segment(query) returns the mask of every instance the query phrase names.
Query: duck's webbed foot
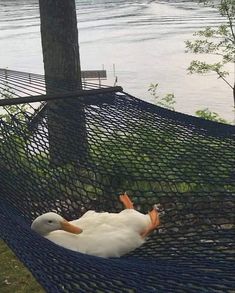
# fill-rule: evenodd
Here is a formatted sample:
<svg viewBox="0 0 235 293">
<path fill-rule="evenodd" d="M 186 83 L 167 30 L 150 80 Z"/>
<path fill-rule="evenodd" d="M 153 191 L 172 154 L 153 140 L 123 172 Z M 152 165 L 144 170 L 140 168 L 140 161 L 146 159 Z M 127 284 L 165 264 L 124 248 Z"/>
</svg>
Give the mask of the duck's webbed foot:
<svg viewBox="0 0 235 293">
<path fill-rule="evenodd" d="M 125 209 L 134 209 L 134 206 L 132 202 L 126 192 L 125 193 L 119 196 L 119 200 L 123 203 Z"/>
<path fill-rule="evenodd" d="M 150 225 L 146 228 L 146 230 L 141 233 L 141 235 L 144 239 L 146 237 L 154 231 L 160 224 L 159 212 L 157 208 L 155 206 L 152 211 L 149 212 L 149 216 L 151 221 Z"/>
</svg>

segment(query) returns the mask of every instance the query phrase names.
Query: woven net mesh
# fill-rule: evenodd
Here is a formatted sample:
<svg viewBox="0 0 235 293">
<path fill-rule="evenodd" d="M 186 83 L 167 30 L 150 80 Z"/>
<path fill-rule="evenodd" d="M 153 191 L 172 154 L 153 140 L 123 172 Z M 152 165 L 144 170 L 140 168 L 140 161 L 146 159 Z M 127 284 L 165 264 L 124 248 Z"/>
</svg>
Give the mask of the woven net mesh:
<svg viewBox="0 0 235 293">
<path fill-rule="evenodd" d="M 93 96 L 69 98 L 43 104 L 39 107 L 24 104 L 16 105 L 12 114 L 12 106 L 3 106 L 0 123 L 0 235 L 31 271 L 47 292 L 232 292 L 235 288 L 233 275 L 234 247 L 235 143 L 235 127 L 207 121 L 157 107 L 122 92 L 113 92 L 105 93 L 101 92 Z M 118 194 L 128 192 L 139 211 L 146 213 L 156 203 L 161 203 L 166 213 L 161 218 L 161 226 L 142 247 L 119 259 L 103 259 L 69 251 L 52 243 L 31 231 L 30 224 L 36 216 L 49 211 L 55 211 L 70 220 L 80 217 L 88 210 L 93 209 L 97 211 L 121 211 L 122 207 L 118 200 Z M 7 89 L 12 88 L 9 72 L 7 78 Z M 17 89 L 11 91 L 11 96 L 16 95 Z M 32 81 L 26 83 L 32 89 Z"/>
</svg>

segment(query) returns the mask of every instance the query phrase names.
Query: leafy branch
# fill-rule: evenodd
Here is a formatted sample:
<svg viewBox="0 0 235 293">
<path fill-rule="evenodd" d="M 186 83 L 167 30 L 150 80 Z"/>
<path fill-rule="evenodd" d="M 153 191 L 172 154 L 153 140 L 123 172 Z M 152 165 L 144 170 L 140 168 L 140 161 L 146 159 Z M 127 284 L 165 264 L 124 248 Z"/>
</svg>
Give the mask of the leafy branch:
<svg viewBox="0 0 235 293">
<path fill-rule="evenodd" d="M 148 90 L 155 100 L 156 101 L 155 104 L 164 108 L 174 111 L 174 106 L 176 103 L 176 99 L 174 94 L 172 93 L 164 95 L 166 96 L 160 97 L 157 92 L 159 84 L 157 83 L 155 84 L 151 83 Z M 222 118 L 218 113 L 210 111 L 208 108 L 204 108 L 206 109 L 200 109 L 195 112 L 195 114 L 196 116 L 204 119 L 218 122 L 222 123 L 226 123 L 229 124 L 229 122 Z"/>
<path fill-rule="evenodd" d="M 174 104 L 176 103 L 174 94 L 173 93 L 169 93 L 162 97 L 160 97 L 157 93 L 158 88 L 159 84 L 157 83 L 155 84 L 151 83 L 148 90 L 153 98 L 155 99 L 155 104 L 162 107 L 166 108 L 173 111 L 175 110 L 174 108 Z"/>
<path fill-rule="evenodd" d="M 231 88 L 233 93 L 234 106 L 235 108 L 235 79 L 234 83 L 230 82 L 228 78 L 230 73 L 225 69 L 225 65 L 231 63 L 235 65 L 235 33 L 234 29 L 235 23 L 235 0 L 221 0 L 217 1 L 207 0 L 200 0 L 199 2 L 203 3 L 217 9 L 221 16 L 221 17 L 225 18 L 225 24 L 219 25 L 217 28 L 207 27 L 193 34 L 198 38 L 192 41 L 188 40 L 185 42 L 186 46 L 186 52 L 190 52 L 196 54 L 210 54 L 216 56 L 221 59 L 216 62 L 211 64 L 204 61 L 197 60 L 193 60 L 188 68 L 188 72 L 191 74 L 195 73 L 200 74 L 205 74 L 211 72 L 215 72 L 219 78 L 220 78 Z"/>
</svg>

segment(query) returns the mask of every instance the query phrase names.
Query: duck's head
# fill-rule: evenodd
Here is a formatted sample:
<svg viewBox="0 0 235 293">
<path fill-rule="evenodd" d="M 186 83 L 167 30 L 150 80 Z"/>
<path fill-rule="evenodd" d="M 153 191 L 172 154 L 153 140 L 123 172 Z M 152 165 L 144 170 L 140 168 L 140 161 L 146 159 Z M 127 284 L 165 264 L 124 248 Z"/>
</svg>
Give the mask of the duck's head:
<svg viewBox="0 0 235 293">
<path fill-rule="evenodd" d="M 31 229 L 40 234 L 41 235 L 46 235 L 51 232 L 58 230 L 64 230 L 68 232 L 76 234 L 80 234 L 83 230 L 78 227 L 69 223 L 69 222 L 59 215 L 53 212 L 48 212 L 38 217 L 32 222 Z"/>
</svg>

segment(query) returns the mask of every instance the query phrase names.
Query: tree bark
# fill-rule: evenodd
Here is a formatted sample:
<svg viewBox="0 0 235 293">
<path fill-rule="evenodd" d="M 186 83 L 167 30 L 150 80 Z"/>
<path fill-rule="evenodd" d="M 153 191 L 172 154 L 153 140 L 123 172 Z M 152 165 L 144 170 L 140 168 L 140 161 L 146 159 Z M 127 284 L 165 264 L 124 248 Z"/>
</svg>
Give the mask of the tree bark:
<svg viewBox="0 0 235 293">
<path fill-rule="evenodd" d="M 52 80 L 53 82 L 53 87 L 59 94 L 60 90 L 74 91 L 82 88 L 79 49 L 75 0 L 39 0 L 41 24 L 41 36 L 47 95 L 52 93 Z M 87 142 L 84 109 L 77 99 L 67 99 L 48 102 L 47 107 L 47 112 L 49 139 L 50 153 L 51 161 L 56 164 L 62 164 L 74 161 L 80 160 L 85 157 L 84 154 Z"/>
</svg>

